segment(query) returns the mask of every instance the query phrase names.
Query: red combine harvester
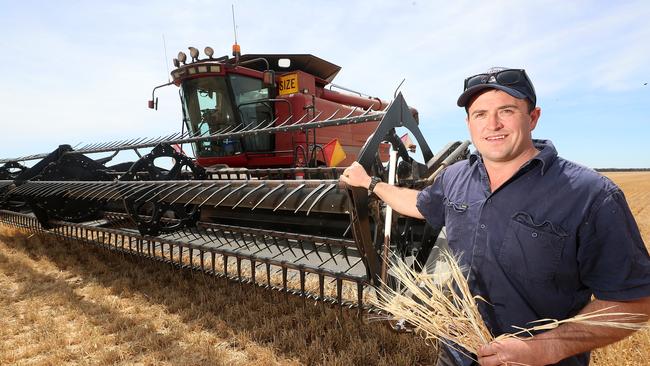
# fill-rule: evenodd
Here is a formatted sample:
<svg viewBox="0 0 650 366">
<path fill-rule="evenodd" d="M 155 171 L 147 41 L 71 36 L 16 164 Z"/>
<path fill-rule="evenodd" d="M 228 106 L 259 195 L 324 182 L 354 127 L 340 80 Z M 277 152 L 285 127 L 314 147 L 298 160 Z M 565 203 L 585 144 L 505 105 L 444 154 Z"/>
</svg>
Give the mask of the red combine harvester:
<svg viewBox="0 0 650 366">
<path fill-rule="evenodd" d="M 184 125 L 183 131 L 158 138 L 136 138 L 84 146 L 74 149 L 65 144 L 50 153 L 0 160 L 0 223 L 47 235 L 80 240 L 114 251 L 150 258 L 180 267 L 336 304 L 367 308 L 366 298 L 381 281 L 391 283 L 390 264 L 385 255 L 389 250 L 414 260 L 414 266 L 426 261 L 440 236 L 423 221 L 393 214 L 388 206 L 363 189 L 351 189 L 338 181 L 342 168 L 357 160 L 372 174 L 400 186 L 420 189 L 431 183 L 440 169 L 467 156 L 469 142 L 452 142 L 433 155 L 419 129 L 416 110 L 409 108 L 400 93 L 391 103 L 357 94 L 331 83 L 340 67 L 312 55 L 240 55 L 237 47 L 233 57 L 213 58 L 213 50 L 206 46 L 202 60 L 197 49 L 190 46 L 190 61 L 182 51 L 174 61 L 173 81 L 154 88 L 149 108 L 157 108 L 156 89 L 173 84 L 180 88 Z M 424 162 L 417 162 L 408 152 L 413 146 L 408 136 L 398 137 L 397 128 L 407 128 L 418 143 Z M 116 155 L 130 149 L 140 156 L 136 161 L 109 165 Z M 188 157 L 180 147 L 191 143 L 195 158 Z M 171 169 L 157 164 L 163 157 L 172 158 Z M 20 162 L 38 161 L 28 169 Z M 388 160 L 388 146 L 394 151 Z M 109 156 L 91 158 L 103 152 Z"/>
</svg>

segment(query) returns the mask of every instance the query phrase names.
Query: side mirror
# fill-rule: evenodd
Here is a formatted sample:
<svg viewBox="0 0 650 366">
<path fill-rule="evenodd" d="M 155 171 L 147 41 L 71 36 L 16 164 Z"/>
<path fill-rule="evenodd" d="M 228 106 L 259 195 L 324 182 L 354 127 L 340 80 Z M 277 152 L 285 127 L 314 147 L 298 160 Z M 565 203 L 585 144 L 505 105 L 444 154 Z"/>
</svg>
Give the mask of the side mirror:
<svg viewBox="0 0 650 366">
<path fill-rule="evenodd" d="M 158 100 L 157 96 L 155 99 L 156 100 L 149 100 L 148 103 L 148 108 L 151 109 L 157 110 Z"/>
<path fill-rule="evenodd" d="M 155 97 L 155 91 L 159 88 L 171 85 L 174 83 L 170 81 L 170 82 L 154 87 L 152 91 L 152 99 L 148 101 L 148 108 L 157 110 L 158 103 L 158 99 L 159 98 Z"/>
<path fill-rule="evenodd" d="M 275 86 L 275 72 L 272 70 L 265 70 L 263 73 L 263 83 L 264 87 L 270 88 L 274 88 Z"/>
</svg>

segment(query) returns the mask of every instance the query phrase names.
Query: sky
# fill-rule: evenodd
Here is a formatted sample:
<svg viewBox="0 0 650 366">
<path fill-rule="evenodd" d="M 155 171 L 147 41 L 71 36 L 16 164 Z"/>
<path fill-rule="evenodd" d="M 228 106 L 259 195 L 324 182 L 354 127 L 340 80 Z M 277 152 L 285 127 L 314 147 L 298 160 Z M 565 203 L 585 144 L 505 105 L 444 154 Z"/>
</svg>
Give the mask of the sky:
<svg viewBox="0 0 650 366">
<path fill-rule="evenodd" d="M 176 87 L 167 87 L 158 92 L 159 108 L 156 112 L 146 107 L 153 87 L 167 82 L 173 56 L 190 46 L 215 48 L 215 56 L 229 54 L 234 39 L 231 6 L 235 6 L 237 37 L 243 53 L 310 53 L 343 67 L 333 83 L 389 101 L 402 80 L 406 80 L 400 89 L 409 105 L 419 110 L 421 130 L 434 153 L 449 141 L 469 139 L 463 109 L 455 106 L 465 78 L 496 66 L 526 69 L 535 86 L 542 115 L 532 137 L 552 140 L 562 157 L 593 168 L 650 168 L 650 105 L 650 3 L 646 1 L 335 1 L 107 1 L 0 1 L 0 49 L 3 62 L 0 92 L 1 158 L 8 158 L 52 151 L 60 144 L 89 143 L 168 134 L 181 129 L 181 110 Z"/>
</svg>

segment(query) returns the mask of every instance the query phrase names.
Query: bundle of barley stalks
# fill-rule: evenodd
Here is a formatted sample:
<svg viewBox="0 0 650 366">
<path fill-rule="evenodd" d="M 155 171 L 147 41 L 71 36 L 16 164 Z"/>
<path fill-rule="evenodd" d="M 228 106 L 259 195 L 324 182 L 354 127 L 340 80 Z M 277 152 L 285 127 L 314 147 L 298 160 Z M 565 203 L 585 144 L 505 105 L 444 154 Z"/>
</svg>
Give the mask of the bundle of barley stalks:
<svg viewBox="0 0 650 366">
<path fill-rule="evenodd" d="M 564 323 L 579 323 L 587 325 L 603 326 L 635 330 L 647 328 L 644 314 L 619 313 L 611 312 L 612 308 L 607 308 L 562 320 L 548 319 L 540 319 L 529 328 L 514 327 L 520 330 L 515 333 L 501 335 L 495 338 L 487 328 L 478 310 L 477 301 L 486 301 L 479 296 L 472 296 L 468 283 L 456 258 L 447 251 L 442 250 L 433 271 L 418 271 L 395 255 L 391 259 L 391 274 L 399 285 L 394 289 L 388 286 L 382 286 L 373 302 L 375 306 L 389 314 L 378 318 L 409 324 L 414 327 L 416 332 L 427 341 L 438 341 L 451 347 L 473 359 L 480 347 L 490 342 L 512 337 L 532 337 L 535 332 L 553 329 Z"/>
</svg>

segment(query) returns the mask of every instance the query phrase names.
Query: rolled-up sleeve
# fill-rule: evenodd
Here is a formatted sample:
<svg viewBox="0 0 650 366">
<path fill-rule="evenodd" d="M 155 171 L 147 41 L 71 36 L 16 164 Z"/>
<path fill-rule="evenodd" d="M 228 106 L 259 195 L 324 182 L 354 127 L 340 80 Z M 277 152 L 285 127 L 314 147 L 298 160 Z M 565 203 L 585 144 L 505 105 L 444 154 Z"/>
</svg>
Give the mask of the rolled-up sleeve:
<svg viewBox="0 0 650 366">
<path fill-rule="evenodd" d="M 640 234 L 636 223 L 623 194 L 619 189 L 608 194 L 593 209 L 586 222 L 584 222 L 579 233 L 578 263 L 582 282 L 593 291 L 597 299 L 617 301 L 632 300 L 650 296 L 650 257 Z"/>
<path fill-rule="evenodd" d="M 428 223 L 435 228 L 442 228 L 445 223 L 445 214 L 444 199 L 443 186 L 444 170 L 441 175 L 429 186 L 420 192 L 417 197 L 416 207 Z"/>
</svg>

